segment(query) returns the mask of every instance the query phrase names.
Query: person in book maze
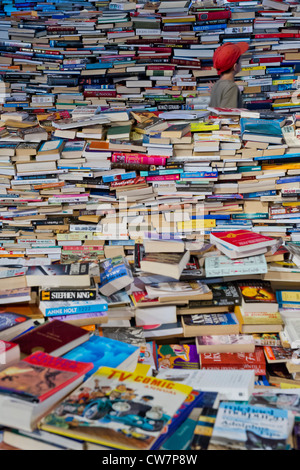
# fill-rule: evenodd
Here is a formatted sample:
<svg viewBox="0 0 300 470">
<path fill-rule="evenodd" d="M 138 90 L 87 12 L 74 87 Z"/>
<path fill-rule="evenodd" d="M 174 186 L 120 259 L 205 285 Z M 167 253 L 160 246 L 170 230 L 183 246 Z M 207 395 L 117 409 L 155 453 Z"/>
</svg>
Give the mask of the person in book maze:
<svg viewBox="0 0 300 470">
<path fill-rule="evenodd" d="M 228 42 L 217 48 L 214 54 L 213 61 L 214 68 L 216 69 L 220 78 L 214 85 L 211 90 L 210 106 L 218 108 L 243 108 L 243 103 L 240 91 L 235 82 L 235 76 L 241 71 L 241 55 L 247 51 L 249 47 L 248 43 L 244 42 L 236 43 L 236 44 Z"/>
</svg>

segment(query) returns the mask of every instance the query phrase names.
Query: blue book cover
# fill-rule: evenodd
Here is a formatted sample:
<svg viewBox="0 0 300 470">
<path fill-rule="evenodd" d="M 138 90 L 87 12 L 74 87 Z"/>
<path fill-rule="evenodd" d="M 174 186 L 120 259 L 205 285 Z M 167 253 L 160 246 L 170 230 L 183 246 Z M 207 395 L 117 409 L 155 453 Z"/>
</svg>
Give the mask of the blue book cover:
<svg viewBox="0 0 300 470">
<path fill-rule="evenodd" d="M 94 364 L 93 369 L 84 377 L 88 377 L 97 371 L 100 367 L 105 366 L 116 368 L 122 367 L 126 367 L 126 361 L 128 365 L 132 361 L 133 356 L 137 358 L 141 349 L 137 346 L 109 338 L 92 335 L 88 340 L 67 353 L 63 357 L 67 359 L 83 362 L 90 362 Z"/>
<path fill-rule="evenodd" d="M 116 174 L 118 175 L 106 175 L 108 176 L 103 175 L 102 178 L 102 179 L 104 183 L 116 181 L 120 179 L 120 180 L 124 180 L 134 178 L 137 176 L 135 171 L 131 171 L 131 172 Z"/>
<path fill-rule="evenodd" d="M 258 198 L 264 196 L 272 196 L 276 195 L 276 190 L 271 190 L 267 191 L 260 191 L 246 194 L 244 197 L 244 199 Z"/>
<path fill-rule="evenodd" d="M 294 308 L 296 308 L 300 306 L 300 290 L 291 290 L 283 291 L 277 290 L 276 293 L 276 299 L 278 303 L 280 308 L 285 307 L 285 305 L 289 304 L 290 305 L 294 305 Z M 290 294 L 291 297 L 292 295 L 293 300 L 289 300 L 283 299 L 283 292 Z M 298 298 L 298 301 L 294 299 Z"/>
<path fill-rule="evenodd" d="M 109 259 L 107 259 L 100 264 L 100 283 L 99 285 L 100 293 L 102 288 L 111 282 L 117 280 L 122 280 L 120 279 L 127 276 L 132 278 L 132 273 L 126 259 L 121 256 L 118 257 L 116 257 Z"/>
<path fill-rule="evenodd" d="M 238 325 L 238 321 L 234 313 L 215 313 L 213 314 L 204 314 L 184 315 L 184 321 L 185 325 L 190 326 L 216 325 L 220 325 L 224 326 L 231 325 Z"/>
<path fill-rule="evenodd" d="M 238 404 L 234 402 L 221 402 L 218 411 L 210 443 L 215 445 L 219 445 L 240 450 L 286 450 L 291 427 L 293 424 L 294 419 L 291 412 L 286 409 L 269 408 L 265 406 L 259 406 L 247 404 Z"/>
<path fill-rule="evenodd" d="M 276 136 L 282 137 L 282 131 L 279 120 L 274 120 L 246 118 L 241 118 L 240 122 L 241 130 L 241 136 L 245 133 L 265 135 L 272 136 Z"/>
<path fill-rule="evenodd" d="M 216 402 L 218 396 L 218 392 L 204 392 L 193 390 L 189 396 L 184 402 L 172 419 L 167 423 L 167 429 L 161 434 L 152 447 L 151 450 L 156 450 L 160 448 L 166 439 L 169 439 L 178 429 L 181 424 L 186 420 L 192 409 L 196 407 L 213 406 Z"/>
<path fill-rule="evenodd" d="M 219 24 L 201 25 L 197 25 L 193 27 L 194 32 L 195 31 L 199 31 L 216 30 L 222 30 L 227 28 L 227 23 L 222 23 L 224 24 Z"/>
<path fill-rule="evenodd" d="M 98 300 L 78 301 L 41 301 L 39 307 L 43 314 L 48 317 L 52 316 L 77 314 L 84 313 L 92 313 L 107 312 L 108 308 L 108 305 L 105 299 L 101 298 L 96 299 Z"/>
<path fill-rule="evenodd" d="M 181 174 L 181 178 L 204 178 L 202 179 L 209 178 L 217 178 L 218 176 L 218 172 L 184 172 Z"/>
<path fill-rule="evenodd" d="M 280 184 L 289 183 L 299 182 L 300 180 L 300 176 L 294 176 L 292 177 L 287 177 L 281 178 L 277 180 L 276 179 L 276 184 Z"/>
</svg>

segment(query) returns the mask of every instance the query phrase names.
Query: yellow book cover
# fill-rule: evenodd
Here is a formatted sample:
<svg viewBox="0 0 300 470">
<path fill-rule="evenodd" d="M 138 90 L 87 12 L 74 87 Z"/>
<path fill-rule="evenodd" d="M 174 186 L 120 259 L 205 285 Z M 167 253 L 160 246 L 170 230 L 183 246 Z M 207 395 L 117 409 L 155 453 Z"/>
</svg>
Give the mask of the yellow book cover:
<svg viewBox="0 0 300 470">
<path fill-rule="evenodd" d="M 79 387 L 68 396 L 42 420 L 39 427 L 49 432 L 117 449 L 128 450 L 146 450 L 151 448 L 163 430 L 165 426 L 174 415 L 192 391 L 192 387 L 178 383 L 145 375 L 141 373 L 133 373 L 108 367 L 101 367 L 96 373 L 91 376 Z"/>
<path fill-rule="evenodd" d="M 296 291 L 289 290 L 287 291 L 282 290 L 281 292 L 280 290 L 280 301 L 287 302 L 295 302 L 299 303 L 300 301 L 300 290 Z"/>
<path fill-rule="evenodd" d="M 205 132 L 215 130 L 219 130 L 220 128 L 220 127 L 219 123 L 200 122 L 194 123 L 192 121 L 191 126 L 191 132 L 201 132 L 201 131 Z"/>
<path fill-rule="evenodd" d="M 183 221 L 177 222 L 177 231 L 193 230 L 209 228 L 213 228 L 217 225 L 215 219 L 191 219 L 193 220 Z"/>
<path fill-rule="evenodd" d="M 244 66 L 246 67 L 242 67 L 242 71 L 245 70 L 265 70 L 266 68 L 266 66 L 260 66 L 252 67 L 248 67 Z"/>
<path fill-rule="evenodd" d="M 295 79 L 282 79 L 284 80 L 278 79 L 280 80 L 273 80 L 272 83 L 273 85 L 286 84 L 291 84 L 295 82 Z"/>
</svg>

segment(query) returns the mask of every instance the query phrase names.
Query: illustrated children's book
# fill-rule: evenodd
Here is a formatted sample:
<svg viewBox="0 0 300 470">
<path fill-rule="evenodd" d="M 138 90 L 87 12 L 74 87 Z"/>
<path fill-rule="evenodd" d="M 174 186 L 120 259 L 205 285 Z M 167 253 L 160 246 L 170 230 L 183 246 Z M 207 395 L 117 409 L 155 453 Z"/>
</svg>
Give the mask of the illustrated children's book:
<svg viewBox="0 0 300 470">
<path fill-rule="evenodd" d="M 185 344 L 181 345 L 173 344 L 166 344 L 157 346 L 157 350 L 158 364 L 159 368 L 191 369 L 199 369 L 199 356 L 195 344 Z"/>
<path fill-rule="evenodd" d="M 193 387 L 151 377 L 107 367 L 102 367 L 84 383 L 84 387 L 79 387 L 42 420 L 40 427 L 44 430 L 66 436 L 118 449 L 132 450 L 149 449 L 154 443 L 162 432 L 166 424 L 174 415 L 192 391 Z"/>
</svg>

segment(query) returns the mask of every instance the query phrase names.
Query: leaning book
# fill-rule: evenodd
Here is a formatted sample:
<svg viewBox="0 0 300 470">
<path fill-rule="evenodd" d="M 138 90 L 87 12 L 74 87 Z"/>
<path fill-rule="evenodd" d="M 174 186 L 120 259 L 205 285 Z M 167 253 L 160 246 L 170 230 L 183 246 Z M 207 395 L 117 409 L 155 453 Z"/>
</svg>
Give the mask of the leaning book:
<svg viewBox="0 0 300 470">
<path fill-rule="evenodd" d="M 92 443 L 117 449 L 132 450 L 145 450 L 151 448 L 163 430 L 166 424 L 175 414 L 184 401 L 192 391 L 192 387 L 172 382 L 108 367 L 102 367 L 84 383 L 84 398 L 80 387 L 64 400 L 41 421 L 41 429 L 58 434 Z"/>
</svg>

